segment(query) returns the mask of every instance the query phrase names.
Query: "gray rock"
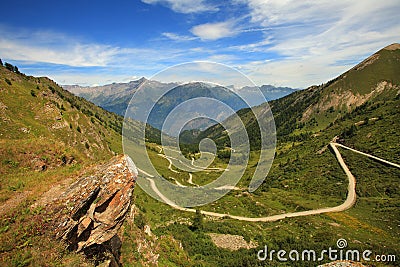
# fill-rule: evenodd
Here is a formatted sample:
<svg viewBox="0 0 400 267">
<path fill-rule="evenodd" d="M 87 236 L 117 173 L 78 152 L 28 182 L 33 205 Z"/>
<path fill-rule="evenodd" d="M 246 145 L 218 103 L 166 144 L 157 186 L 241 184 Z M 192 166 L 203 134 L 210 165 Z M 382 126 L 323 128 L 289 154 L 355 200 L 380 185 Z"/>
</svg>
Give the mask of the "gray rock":
<svg viewBox="0 0 400 267">
<path fill-rule="evenodd" d="M 102 266 L 120 266 L 119 262 L 121 243 L 121 233 L 120 229 L 130 208 L 136 178 L 136 174 L 130 170 L 135 169 L 132 161 L 127 155 L 121 155 L 113 158 L 107 163 L 96 167 L 95 174 L 83 177 L 74 183 L 61 195 L 57 201 L 62 206 L 57 213 L 55 222 L 56 236 L 67 244 L 69 250 L 79 252 L 83 252 L 88 258 L 95 259 L 96 264 L 102 264 Z"/>
</svg>

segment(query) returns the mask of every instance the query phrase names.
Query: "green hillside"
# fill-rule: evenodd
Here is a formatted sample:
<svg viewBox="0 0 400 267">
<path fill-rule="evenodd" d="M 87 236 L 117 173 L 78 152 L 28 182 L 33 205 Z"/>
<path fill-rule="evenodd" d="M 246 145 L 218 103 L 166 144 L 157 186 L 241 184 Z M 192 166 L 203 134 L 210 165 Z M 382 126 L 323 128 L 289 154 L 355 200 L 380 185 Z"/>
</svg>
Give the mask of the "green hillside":
<svg viewBox="0 0 400 267">
<path fill-rule="evenodd" d="M 7 67 L 0 66 L 0 211 L 1 218 L 0 227 L 0 266 L 61 266 L 86 266 L 85 260 L 82 256 L 67 252 L 64 246 L 59 241 L 51 239 L 52 230 L 48 228 L 48 224 L 52 219 L 40 205 L 33 209 L 31 205 L 45 197 L 44 193 L 70 184 L 80 175 L 90 172 L 93 165 L 109 160 L 113 155 L 122 153 L 121 136 L 123 117 L 107 111 L 65 90 L 48 78 L 27 76 L 19 72 L 14 66 L 7 63 Z M 147 126 L 147 139 L 155 143 L 160 137 L 160 131 Z M 135 137 L 141 123 L 131 120 L 124 129 Z"/>
<path fill-rule="evenodd" d="M 106 111 L 83 99 L 75 96 L 64 90 L 48 78 L 37 78 L 15 73 L 4 67 L 0 67 L 0 87 L 1 119 L 0 123 L 1 145 L 0 161 L 2 173 L 2 195 L 7 194 L 8 188 L 16 188 L 15 181 L 3 180 L 11 173 L 18 173 L 23 176 L 25 172 L 37 170 L 54 169 L 60 167 L 109 159 L 113 154 L 122 152 L 120 141 L 120 133 L 122 125 L 121 117 Z"/>
<path fill-rule="evenodd" d="M 58 244 L 39 234 L 35 234 L 34 227 L 46 228 L 39 219 L 40 210 L 30 211 L 30 205 L 49 189 L 75 177 L 90 165 L 96 162 L 106 160 L 116 153 L 122 153 L 119 133 L 122 121 L 117 115 L 108 112 L 64 90 L 48 78 L 38 78 L 25 75 L 0 65 L 0 179 L 0 204 L 2 208 L 0 262 L 5 265 L 24 266 L 23 262 L 29 263 L 31 258 L 41 258 L 23 247 L 33 246 L 40 249 L 37 253 L 42 253 L 47 250 L 51 253 L 61 254 L 64 248 Z M 58 259 L 48 256 L 43 258 L 42 264 L 56 263 Z M 80 256 L 65 254 L 66 259 L 79 262 L 83 260 Z"/>
</svg>

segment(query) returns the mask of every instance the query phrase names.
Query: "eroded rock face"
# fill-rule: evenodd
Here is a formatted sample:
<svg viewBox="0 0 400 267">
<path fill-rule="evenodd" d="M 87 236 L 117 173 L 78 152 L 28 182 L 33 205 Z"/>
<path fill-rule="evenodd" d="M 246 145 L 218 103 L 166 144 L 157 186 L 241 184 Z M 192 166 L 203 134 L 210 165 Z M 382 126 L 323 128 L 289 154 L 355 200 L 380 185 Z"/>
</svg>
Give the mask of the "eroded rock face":
<svg viewBox="0 0 400 267">
<path fill-rule="evenodd" d="M 137 175 L 137 171 L 131 159 L 125 155 L 115 156 L 107 164 L 96 166 L 94 174 L 83 177 L 69 187 L 59 198 L 57 202 L 61 204 L 61 208 L 55 221 L 56 236 L 65 242 L 70 250 L 85 253 L 87 257 L 95 259 L 97 263 L 103 262 L 107 262 L 107 266 L 120 266 L 119 261 L 121 242 L 120 235 L 121 237 L 120 229 L 130 208 L 133 191 Z"/>
</svg>

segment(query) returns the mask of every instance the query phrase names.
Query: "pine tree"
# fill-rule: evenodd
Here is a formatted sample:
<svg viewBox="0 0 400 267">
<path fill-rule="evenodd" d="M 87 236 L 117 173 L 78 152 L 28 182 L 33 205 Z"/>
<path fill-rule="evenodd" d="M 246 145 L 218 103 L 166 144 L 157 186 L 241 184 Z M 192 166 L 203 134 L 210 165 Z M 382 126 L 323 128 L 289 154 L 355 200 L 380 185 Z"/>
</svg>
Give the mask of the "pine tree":
<svg viewBox="0 0 400 267">
<path fill-rule="evenodd" d="M 203 215 L 202 215 L 200 210 L 197 209 L 196 212 L 195 216 L 193 220 L 192 229 L 195 230 L 201 230 L 203 227 Z"/>
</svg>

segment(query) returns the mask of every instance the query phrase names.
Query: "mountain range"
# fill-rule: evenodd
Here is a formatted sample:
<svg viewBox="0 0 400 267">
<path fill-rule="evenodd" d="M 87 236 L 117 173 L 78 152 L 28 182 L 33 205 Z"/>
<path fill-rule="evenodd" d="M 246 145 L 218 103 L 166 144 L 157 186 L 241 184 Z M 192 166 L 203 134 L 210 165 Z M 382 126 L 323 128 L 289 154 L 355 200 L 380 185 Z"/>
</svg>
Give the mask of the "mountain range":
<svg viewBox="0 0 400 267">
<path fill-rule="evenodd" d="M 63 85 L 63 88 L 77 95 L 86 99 L 107 110 L 118 114 L 124 116 L 126 113 L 128 106 L 130 107 L 128 114 L 136 120 L 148 122 L 152 126 L 161 130 L 164 120 L 171 110 L 181 103 L 187 100 L 199 97 L 210 97 L 221 101 L 231 107 L 233 111 L 237 111 L 243 108 L 258 105 L 265 101 L 258 96 L 257 91 L 262 93 L 266 100 L 270 100 L 280 98 L 297 90 L 286 87 L 275 87 L 271 85 L 264 85 L 260 87 L 245 87 L 237 89 L 231 86 L 224 87 L 198 82 L 194 82 L 185 84 L 173 83 L 163 83 L 156 81 L 148 80 L 142 78 L 128 83 L 115 83 L 102 86 L 88 87 L 83 87 L 76 85 Z M 199 119 L 188 124 L 184 129 L 204 129 L 214 124 L 215 120 Z M 135 105 L 129 105 L 133 96 L 142 85 L 144 92 L 140 100 L 136 100 Z M 215 114 L 219 114 L 218 119 L 220 122 L 233 113 L 220 110 L 215 110 Z M 155 104 L 153 114 L 148 119 L 143 117 L 143 110 L 150 109 L 151 104 Z M 204 102 L 205 105 L 198 105 L 196 109 L 208 110 L 216 107 L 210 103 Z M 172 90 L 158 101 L 158 93 L 167 90 Z M 167 134 L 172 134 L 174 127 L 170 127 L 163 129 Z M 236 97 L 238 92 L 248 102 L 246 103 Z M 183 112 L 190 112 L 190 109 Z"/>
</svg>

